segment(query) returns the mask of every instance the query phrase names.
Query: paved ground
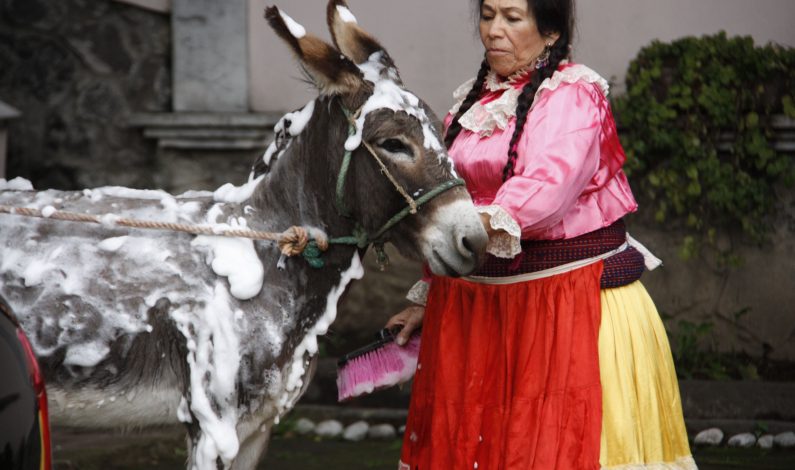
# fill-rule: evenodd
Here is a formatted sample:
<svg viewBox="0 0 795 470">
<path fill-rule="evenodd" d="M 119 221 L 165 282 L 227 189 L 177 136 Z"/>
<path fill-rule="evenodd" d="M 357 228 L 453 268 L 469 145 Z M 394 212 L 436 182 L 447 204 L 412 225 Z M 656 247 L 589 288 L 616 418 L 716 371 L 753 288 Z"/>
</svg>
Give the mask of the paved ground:
<svg viewBox="0 0 795 470">
<path fill-rule="evenodd" d="M 122 434 L 101 432 L 81 433 L 56 430 L 54 458 L 58 470 L 129 470 L 145 468 L 149 470 L 175 470 L 183 468 L 186 456 L 180 431 L 170 429 L 146 434 L 134 433 Z M 322 440 L 302 437 L 277 436 L 273 439 L 267 458 L 258 466 L 259 470 L 395 470 L 400 448 L 400 440 L 380 441 L 368 441 L 357 443 L 332 440 Z M 795 451 L 715 448 L 696 450 L 696 460 L 701 470 L 790 470 L 795 469 Z"/>
</svg>

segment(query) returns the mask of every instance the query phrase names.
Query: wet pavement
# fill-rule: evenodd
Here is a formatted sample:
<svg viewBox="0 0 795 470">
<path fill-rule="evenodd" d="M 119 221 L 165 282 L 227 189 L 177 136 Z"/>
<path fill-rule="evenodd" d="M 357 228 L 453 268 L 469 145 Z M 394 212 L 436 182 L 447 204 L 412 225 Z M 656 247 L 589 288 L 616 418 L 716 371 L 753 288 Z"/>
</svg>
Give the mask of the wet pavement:
<svg viewBox="0 0 795 470">
<path fill-rule="evenodd" d="M 80 432 L 72 430 L 55 430 L 53 439 L 55 468 L 59 470 L 129 470 L 145 468 L 149 470 L 176 470 L 184 468 L 186 459 L 184 441 L 180 428 L 170 428 L 156 431 L 123 433 L 98 431 L 92 432 Z M 258 470 L 395 470 L 400 451 L 401 440 L 351 442 L 287 435 L 274 436 L 267 457 L 258 465 Z M 695 458 L 701 470 L 795 470 L 795 450 L 732 449 L 721 447 L 696 449 Z"/>
<path fill-rule="evenodd" d="M 167 429 L 143 433 L 137 432 L 90 432 L 56 429 L 53 438 L 53 451 L 54 467 L 59 470 L 135 470 L 145 468 L 149 470 L 175 470 L 185 468 L 186 457 L 185 442 L 180 429 Z M 395 470 L 401 445 L 401 440 L 349 442 L 338 440 L 326 440 L 307 437 L 274 436 L 265 459 L 258 465 L 258 470 L 347 470 L 356 469 L 379 470 Z"/>
</svg>

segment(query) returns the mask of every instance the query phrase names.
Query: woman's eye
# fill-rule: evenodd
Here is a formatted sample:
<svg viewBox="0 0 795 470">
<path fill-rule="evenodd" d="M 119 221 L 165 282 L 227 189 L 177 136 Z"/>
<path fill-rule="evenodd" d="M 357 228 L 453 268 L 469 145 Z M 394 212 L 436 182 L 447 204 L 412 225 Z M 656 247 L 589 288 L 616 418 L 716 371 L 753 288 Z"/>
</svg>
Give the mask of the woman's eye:
<svg viewBox="0 0 795 470">
<path fill-rule="evenodd" d="M 392 138 L 393 139 L 386 139 L 378 145 L 387 152 L 394 153 L 402 153 L 411 156 L 412 153 L 409 147 L 404 144 L 401 140 Z"/>
</svg>

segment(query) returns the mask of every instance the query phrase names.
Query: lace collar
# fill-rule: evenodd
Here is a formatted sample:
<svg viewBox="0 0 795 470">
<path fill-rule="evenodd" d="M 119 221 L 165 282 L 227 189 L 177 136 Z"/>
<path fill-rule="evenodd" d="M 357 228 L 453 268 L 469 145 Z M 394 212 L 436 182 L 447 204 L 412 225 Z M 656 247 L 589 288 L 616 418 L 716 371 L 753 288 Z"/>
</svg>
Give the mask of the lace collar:
<svg viewBox="0 0 795 470">
<path fill-rule="evenodd" d="M 496 76 L 490 72 L 485 81 L 485 88 L 490 92 L 496 92 L 504 90 L 500 96 L 486 103 L 478 101 L 458 120 L 462 127 L 478 134 L 482 137 L 489 137 L 497 127 L 503 131 L 515 115 L 518 99 L 521 93 L 521 87 L 513 86 L 531 74 L 531 69 L 524 69 L 501 81 Z M 593 70 L 582 64 L 573 64 L 555 72 L 552 76 L 540 84 L 535 96 L 536 101 L 544 90 L 555 90 L 563 83 L 574 83 L 580 81 L 597 84 L 606 97 L 609 92 L 609 86 L 606 80 Z M 454 91 L 455 104 L 450 113 L 454 115 L 458 111 L 466 96 L 473 86 L 475 79 L 471 79 L 463 84 Z"/>
<path fill-rule="evenodd" d="M 525 82 L 529 77 L 533 71 L 532 67 L 528 66 L 516 71 L 506 79 L 501 80 L 495 71 L 489 71 L 485 79 L 484 85 L 487 90 L 493 92 L 501 90 L 507 90 L 515 87 L 515 85 L 521 82 Z"/>
</svg>

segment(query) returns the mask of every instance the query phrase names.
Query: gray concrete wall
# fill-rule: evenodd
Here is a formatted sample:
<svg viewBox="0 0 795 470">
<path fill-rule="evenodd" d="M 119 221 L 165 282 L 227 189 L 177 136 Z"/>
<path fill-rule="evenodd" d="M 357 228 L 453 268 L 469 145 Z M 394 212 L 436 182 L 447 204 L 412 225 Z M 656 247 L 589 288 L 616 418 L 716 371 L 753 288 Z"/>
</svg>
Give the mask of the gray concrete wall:
<svg viewBox="0 0 795 470">
<path fill-rule="evenodd" d="M 248 86 L 246 17 L 248 12 L 246 0 L 174 0 L 172 13 L 173 63 L 173 111 L 248 112 Z"/>
<path fill-rule="evenodd" d="M 629 62 L 637 53 L 640 48 L 655 39 L 668 41 L 685 36 L 713 34 L 723 30 L 729 35 L 751 35 L 758 44 L 773 41 L 789 46 L 795 46 L 795 3 L 791 0 L 622 0 L 580 0 L 578 4 L 579 38 L 575 46 L 576 60 L 589 64 L 607 78 L 613 78 L 617 85 L 615 92 L 623 91 L 623 79 Z"/>
<path fill-rule="evenodd" d="M 795 3 L 791 0 L 597 0 L 579 0 L 578 5 L 578 38 L 575 44 L 575 59 L 592 67 L 604 76 L 617 82 L 617 92 L 623 88 L 622 80 L 629 62 L 639 49 L 654 39 L 668 40 L 688 35 L 703 35 L 725 30 L 732 35 L 752 35 L 759 42 L 775 41 L 795 47 L 795 29 L 792 24 L 795 13 Z M 445 113 L 451 104 L 451 90 L 475 74 L 482 53 L 470 14 L 470 2 L 463 0 L 403 0 L 396 2 L 377 0 L 349 0 L 350 7 L 362 26 L 376 35 L 395 58 L 406 84 L 429 103 L 437 113 Z M 262 15 L 265 4 L 277 4 L 313 33 L 328 39 L 325 23 L 325 0 L 250 0 L 249 20 L 251 65 L 251 109 L 265 111 L 294 109 L 309 100 L 313 93 L 297 80 L 300 75 L 287 49 L 269 29 Z"/>
</svg>

